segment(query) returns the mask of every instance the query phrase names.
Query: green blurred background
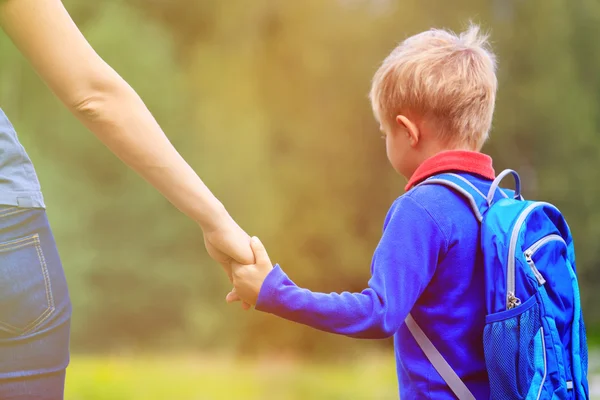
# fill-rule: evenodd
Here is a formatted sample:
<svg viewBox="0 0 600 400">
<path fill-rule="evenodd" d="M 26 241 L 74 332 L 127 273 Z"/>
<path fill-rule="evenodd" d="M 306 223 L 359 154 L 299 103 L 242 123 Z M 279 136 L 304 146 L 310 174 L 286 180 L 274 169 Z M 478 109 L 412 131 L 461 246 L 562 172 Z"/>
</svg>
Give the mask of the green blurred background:
<svg viewBox="0 0 600 400">
<path fill-rule="evenodd" d="M 175 145 L 244 228 L 264 241 L 273 261 L 280 262 L 298 284 L 320 291 L 362 291 L 369 277 L 369 265 L 389 204 L 403 192 L 404 181 L 389 167 L 367 97 L 371 78 L 381 61 L 403 38 L 435 26 L 460 31 L 472 20 L 491 32 L 491 41 L 499 59 L 499 94 L 491 139 L 484 150 L 494 157 L 496 170 L 512 167 L 522 174 L 526 197 L 548 200 L 564 211 L 575 238 L 583 305 L 592 350 L 600 341 L 600 44 L 600 2 L 596 0 L 407 0 L 279 0 L 65 0 L 65 5 L 92 45 L 139 93 Z M 253 311 L 246 313 L 223 302 L 230 285 L 219 266 L 206 256 L 200 229 L 107 151 L 53 96 L 5 37 L 0 38 L 0 104 L 11 118 L 38 171 L 71 290 L 74 307 L 72 339 L 73 361 L 68 373 L 67 399 L 392 399 L 398 396 L 391 341 L 360 341 L 321 333 Z"/>
</svg>

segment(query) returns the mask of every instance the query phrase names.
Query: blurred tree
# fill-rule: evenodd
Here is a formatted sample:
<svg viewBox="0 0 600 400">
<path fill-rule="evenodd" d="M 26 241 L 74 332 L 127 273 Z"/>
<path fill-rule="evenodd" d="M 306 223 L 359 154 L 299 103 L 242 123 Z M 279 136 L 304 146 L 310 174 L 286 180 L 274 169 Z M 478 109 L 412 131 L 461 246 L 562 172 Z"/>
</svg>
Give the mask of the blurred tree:
<svg viewBox="0 0 600 400">
<path fill-rule="evenodd" d="M 172 141 L 246 230 L 263 238 L 273 260 L 279 262 L 297 283 L 321 291 L 362 290 L 368 282 L 370 258 L 379 238 L 385 213 L 395 198 L 403 193 L 404 181 L 389 168 L 367 97 L 371 77 L 385 56 L 405 37 L 434 26 L 462 30 L 471 18 L 491 31 L 492 44 L 499 57 L 499 94 L 492 138 L 485 150 L 494 156 L 497 169 L 512 167 L 522 172 L 527 196 L 554 202 L 566 215 L 575 235 L 586 322 L 593 332 L 600 327 L 600 312 L 592 306 L 600 301 L 598 264 L 600 232 L 599 192 L 600 114 L 600 48 L 594 43 L 600 32 L 600 4 L 594 0 L 496 1 L 459 0 L 445 5 L 437 1 L 313 0 L 286 2 L 272 0 L 244 1 L 135 0 L 99 2 L 64 0 L 67 7 L 94 47 L 141 95 Z M 357 357 L 374 344 L 339 338 L 255 312 L 243 313 L 236 307 L 227 307 L 222 299 L 230 286 L 219 267 L 206 257 L 199 228 L 168 204 L 160 195 L 116 159 L 58 103 L 4 36 L 0 38 L 0 103 L 14 123 L 37 168 L 69 280 L 74 303 L 73 342 L 75 350 L 153 349 L 179 346 L 203 349 L 228 348 L 243 351 L 299 351 L 327 356 Z"/>
</svg>

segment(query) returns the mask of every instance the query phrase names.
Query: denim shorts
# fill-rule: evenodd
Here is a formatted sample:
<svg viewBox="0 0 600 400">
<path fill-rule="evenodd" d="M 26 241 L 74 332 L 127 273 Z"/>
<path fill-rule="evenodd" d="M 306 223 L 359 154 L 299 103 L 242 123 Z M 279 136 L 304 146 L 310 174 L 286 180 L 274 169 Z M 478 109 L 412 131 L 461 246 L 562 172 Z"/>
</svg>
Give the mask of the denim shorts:
<svg viewBox="0 0 600 400">
<path fill-rule="evenodd" d="M 0 206 L 0 399 L 63 399 L 65 371 L 69 361 L 69 337 L 71 314 L 71 305 L 64 273 L 52 232 L 44 209 Z"/>
</svg>

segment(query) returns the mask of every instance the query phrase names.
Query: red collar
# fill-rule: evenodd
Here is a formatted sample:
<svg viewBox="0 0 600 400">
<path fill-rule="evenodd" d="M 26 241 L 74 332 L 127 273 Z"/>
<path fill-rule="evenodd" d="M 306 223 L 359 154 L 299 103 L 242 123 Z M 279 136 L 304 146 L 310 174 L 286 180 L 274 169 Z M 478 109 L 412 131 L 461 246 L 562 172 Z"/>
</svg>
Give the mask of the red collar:
<svg viewBox="0 0 600 400">
<path fill-rule="evenodd" d="M 444 151 L 437 154 L 424 161 L 415 171 L 405 187 L 405 191 L 409 190 L 414 186 L 429 177 L 442 172 L 454 171 L 471 173 L 479 175 L 487 179 L 493 180 L 495 177 L 495 172 L 492 165 L 492 157 L 478 152 L 459 150 L 452 150 L 450 151 Z"/>
</svg>

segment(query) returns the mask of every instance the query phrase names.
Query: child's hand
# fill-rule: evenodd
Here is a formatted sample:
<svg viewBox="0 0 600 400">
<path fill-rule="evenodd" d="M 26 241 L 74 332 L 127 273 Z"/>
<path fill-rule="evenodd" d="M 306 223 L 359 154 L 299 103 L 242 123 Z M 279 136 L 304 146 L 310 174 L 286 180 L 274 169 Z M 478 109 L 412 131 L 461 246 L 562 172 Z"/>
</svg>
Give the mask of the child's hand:
<svg viewBox="0 0 600 400">
<path fill-rule="evenodd" d="M 231 263 L 234 290 L 228 294 L 226 299 L 228 303 L 242 300 L 255 306 L 257 301 L 261 287 L 265 279 L 273 267 L 265 248 L 257 237 L 251 238 L 251 247 L 255 257 L 255 264 L 245 265 L 234 262 Z"/>
</svg>

